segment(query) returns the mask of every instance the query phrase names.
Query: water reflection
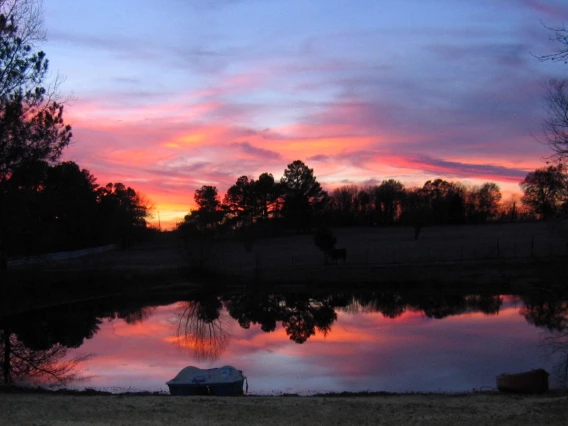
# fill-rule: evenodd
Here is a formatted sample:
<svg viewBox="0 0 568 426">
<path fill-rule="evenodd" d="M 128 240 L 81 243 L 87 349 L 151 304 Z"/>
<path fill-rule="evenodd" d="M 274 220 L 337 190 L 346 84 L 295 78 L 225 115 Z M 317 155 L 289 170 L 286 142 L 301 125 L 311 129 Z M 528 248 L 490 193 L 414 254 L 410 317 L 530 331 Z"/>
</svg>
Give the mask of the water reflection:
<svg viewBox="0 0 568 426">
<path fill-rule="evenodd" d="M 219 298 L 209 295 L 200 300 L 178 302 L 176 310 L 176 335 L 178 344 L 183 347 L 191 350 L 196 360 L 215 360 L 226 350 L 230 337 L 227 320 L 221 314 L 222 304 Z"/>
<path fill-rule="evenodd" d="M 3 338 L 2 359 L 19 345 L 33 351 L 53 351 L 54 364 L 77 355 L 65 350 L 78 347 L 98 355 L 87 363 L 95 382 L 105 387 L 117 381 L 119 367 L 129 378 L 152 376 L 160 383 L 185 366 L 196 363 L 187 359 L 188 352 L 200 366 L 207 367 L 222 363 L 234 364 L 262 375 L 274 374 L 265 368 L 280 368 L 273 360 L 285 360 L 303 370 L 302 377 L 310 377 L 310 385 L 322 390 L 381 390 L 402 391 L 465 390 L 494 383 L 494 376 L 514 366 L 520 370 L 543 367 L 534 330 L 546 330 L 544 341 L 559 378 L 568 378 L 568 298 L 566 292 L 549 289 L 529 292 L 513 298 L 494 294 L 471 294 L 464 288 L 461 295 L 454 291 L 414 291 L 406 290 L 338 292 L 264 292 L 256 290 L 235 293 L 205 292 L 191 295 L 171 293 L 139 295 L 137 300 L 121 298 L 94 301 L 23 315 L 0 318 L 0 334 Z M 274 388 L 300 391 L 302 380 L 288 371 L 273 384 Z"/>
<path fill-rule="evenodd" d="M 568 293 L 564 290 L 533 292 L 522 296 L 523 305 L 519 311 L 529 323 L 546 330 L 543 336 L 543 344 L 550 358 L 556 359 L 552 373 L 556 378 L 562 387 L 568 386 Z"/>
<path fill-rule="evenodd" d="M 305 294 L 276 294 L 247 293 L 238 295 L 228 296 L 224 299 L 225 305 L 230 315 L 236 320 L 242 328 L 248 329 L 251 324 L 259 324 L 264 332 L 271 332 L 275 330 L 277 323 L 281 323 L 290 339 L 299 344 L 306 342 L 317 330 L 325 334 L 329 332 L 333 323 L 337 318 L 333 303 L 328 296 L 312 296 Z"/>
<path fill-rule="evenodd" d="M 81 375 L 80 364 L 89 359 L 89 355 L 79 355 L 68 356 L 69 349 L 81 347 L 85 339 L 92 338 L 99 329 L 100 319 L 79 311 L 73 312 L 68 308 L 60 311 L 49 311 L 9 317 L 0 317 L 0 365 L 2 372 L 2 383 L 10 383 L 17 381 L 28 381 L 32 379 L 37 382 L 63 384 L 73 380 L 77 380 Z"/>
</svg>

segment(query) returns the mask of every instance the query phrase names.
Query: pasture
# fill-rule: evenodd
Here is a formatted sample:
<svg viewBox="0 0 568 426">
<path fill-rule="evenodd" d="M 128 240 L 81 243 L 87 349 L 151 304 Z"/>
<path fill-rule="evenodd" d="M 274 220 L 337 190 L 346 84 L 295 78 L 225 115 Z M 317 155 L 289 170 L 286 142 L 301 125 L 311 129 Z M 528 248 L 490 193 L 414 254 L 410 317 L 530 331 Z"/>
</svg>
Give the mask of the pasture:
<svg viewBox="0 0 568 426">
<path fill-rule="evenodd" d="M 423 280 L 429 277 L 443 280 L 464 278 L 476 279 L 475 273 L 495 275 L 495 269 L 514 264 L 519 271 L 543 262 L 559 262 L 568 255 L 567 239 L 561 222 L 535 222 L 531 223 L 511 223 L 470 226 L 455 226 L 425 227 L 418 240 L 414 240 L 414 230 L 410 227 L 333 228 L 337 241 L 336 247 L 347 249 L 346 264 L 324 265 L 324 254 L 315 246 L 312 235 L 296 235 L 284 237 L 259 239 L 255 241 L 251 252 L 246 251 L 242 242 L 232 241 L 219 242 L 211 252 L 207 260 L 209 268 L 246 279 L 254 278 L 267 282 L 330 282 L 347 281 L 365 282 L 381 280 L 394 281 Z"/>
</svg>

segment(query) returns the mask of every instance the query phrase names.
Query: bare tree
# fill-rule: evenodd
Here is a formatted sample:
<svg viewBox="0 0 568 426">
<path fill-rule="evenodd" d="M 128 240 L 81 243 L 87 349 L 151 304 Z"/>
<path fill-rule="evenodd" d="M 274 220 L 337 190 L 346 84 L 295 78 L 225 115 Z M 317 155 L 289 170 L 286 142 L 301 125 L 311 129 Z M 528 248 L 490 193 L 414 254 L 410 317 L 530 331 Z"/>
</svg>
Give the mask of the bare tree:
<svg viewBox="0 0 568 426">
<path fill-rule="evenodd" d="M 548 83 L 546 98 L 546 107 L 548 116 L 543 122 L 543 129 L 545 137 L 544 143 L 548 145 L 554 152 L 553 157 L 558 160 L 564 160 L 568 155 L 568 79 L 552 80 Z"/>
<path fill-rule="evenodd" d="M 24 43 L 33 44 L 46 40 L 46 32 L 44 26 L 42 0 L 0 0 L 0 14 L 12 17 L 14 24 L 18 29 L 18 34 Z"/>
<path fill-rule="evenodd" d="M 561 61 L 568 62 L 568 29 L 564 25 L 557 27 L 551 27 L 544 25 L 545 28 L 554 34 L 550 36 L 550 40 L 557 42 L 562 46 L 558 48 L 551 54 L 538 56 L 541 61 L 552 61 L 556 62 Z"/>
</svg>

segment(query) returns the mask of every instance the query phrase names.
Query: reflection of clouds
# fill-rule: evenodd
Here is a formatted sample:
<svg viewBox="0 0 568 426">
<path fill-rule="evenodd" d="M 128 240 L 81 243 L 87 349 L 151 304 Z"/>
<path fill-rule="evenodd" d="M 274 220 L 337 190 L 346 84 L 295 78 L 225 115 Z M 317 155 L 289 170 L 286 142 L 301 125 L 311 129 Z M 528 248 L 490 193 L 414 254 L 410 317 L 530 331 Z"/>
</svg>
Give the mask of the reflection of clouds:
<svg viewBox="0 0 568 426">
<path fill-rule="evenodd" d="M 208 316 L 204 309 L 205 308 L 200 302 L 192 301 L 190 302 L 179 302 L 176 314 L 178 317 L 176 321 L 176 342 L 182 347 L 191 350 L 195 359 L 203 361 L 206 360 L 216 360 L 226 349 L 230 340 L 228 317 L 222 314 L 215 318 Z"/>
<path fill-rule="evenodd" d="M 520 316 L 518 300 L 505 296 L 498 315 L 489 316 L 481 312 L 471 312 L 439 320 L 426 318 L 422 311 L 411 309 L 394 319 L 387 318 L 380 312 L 362 312 L 362 306 L 350 306 L 349 299 L 343 300 L 346 308 L 338 310 L 338 317 L 329 333 L 316 332 L 305 344 L 299 345 L 291 341 L 283 326 L 277 323 L 275 331 L 266 334 L 257 323 L 244 330 L 222 308 L 219 319 L 221 324 L 213 322 L 213 327 L 224 329 L 224 336 L 212 348 L 208 333 L 214 333 L 203 317 L 213 318 L 213 308 L 209 313 L 197 304 L 186 302 L 157 308 L 153 316 L 141 324 L 129 325 L 120 320 L 102 323 L 100 332 L 93 338 L 85 341 L 82 351 L 95 353 L 95 357 L 85 363 L 88 374 L 93 375 L 90 386 L 119 386 L 153 390 L 166 390 L 164 383 L 188 364 L 188 353 L 196 356 L 202 369 L 229 363 L 243 370 L 251 381 L 251 389 L 253 393 L 282 392 L 385 390 L 390 391 L 471 391 L 472 387 L 494 386 L 495 375 L 504 372 L 517 372 L 542 367 L 552 372 L 549 362 L 542 362 L 541 332 Z M 189 325 L 190 335 L 178 334 L 178 326 Z M 492 311 L 499 300 L 488 301 Z M 228 329 L 233 324 L 229 342 Z"/>
</svg>

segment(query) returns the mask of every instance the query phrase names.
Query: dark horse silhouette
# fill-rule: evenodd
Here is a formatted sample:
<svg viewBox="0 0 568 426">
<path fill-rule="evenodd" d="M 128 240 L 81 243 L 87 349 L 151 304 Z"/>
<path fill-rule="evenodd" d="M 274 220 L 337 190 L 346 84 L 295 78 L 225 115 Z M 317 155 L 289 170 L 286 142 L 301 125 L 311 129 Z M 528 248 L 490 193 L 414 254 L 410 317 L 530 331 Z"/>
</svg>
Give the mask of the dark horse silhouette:
<svg viewBox="0 0 568 426">
<path fill-rule="evenodd" d="M 346 250 L 345 248 L 341 248 L 337 249 L 333 248 L 328 253 L 328 254 L 331 259 L 332 264 L 337 264 L 340 258 L 341 259 L 342 259 L 344 265 L 346 261 Z"/>
</svg>

